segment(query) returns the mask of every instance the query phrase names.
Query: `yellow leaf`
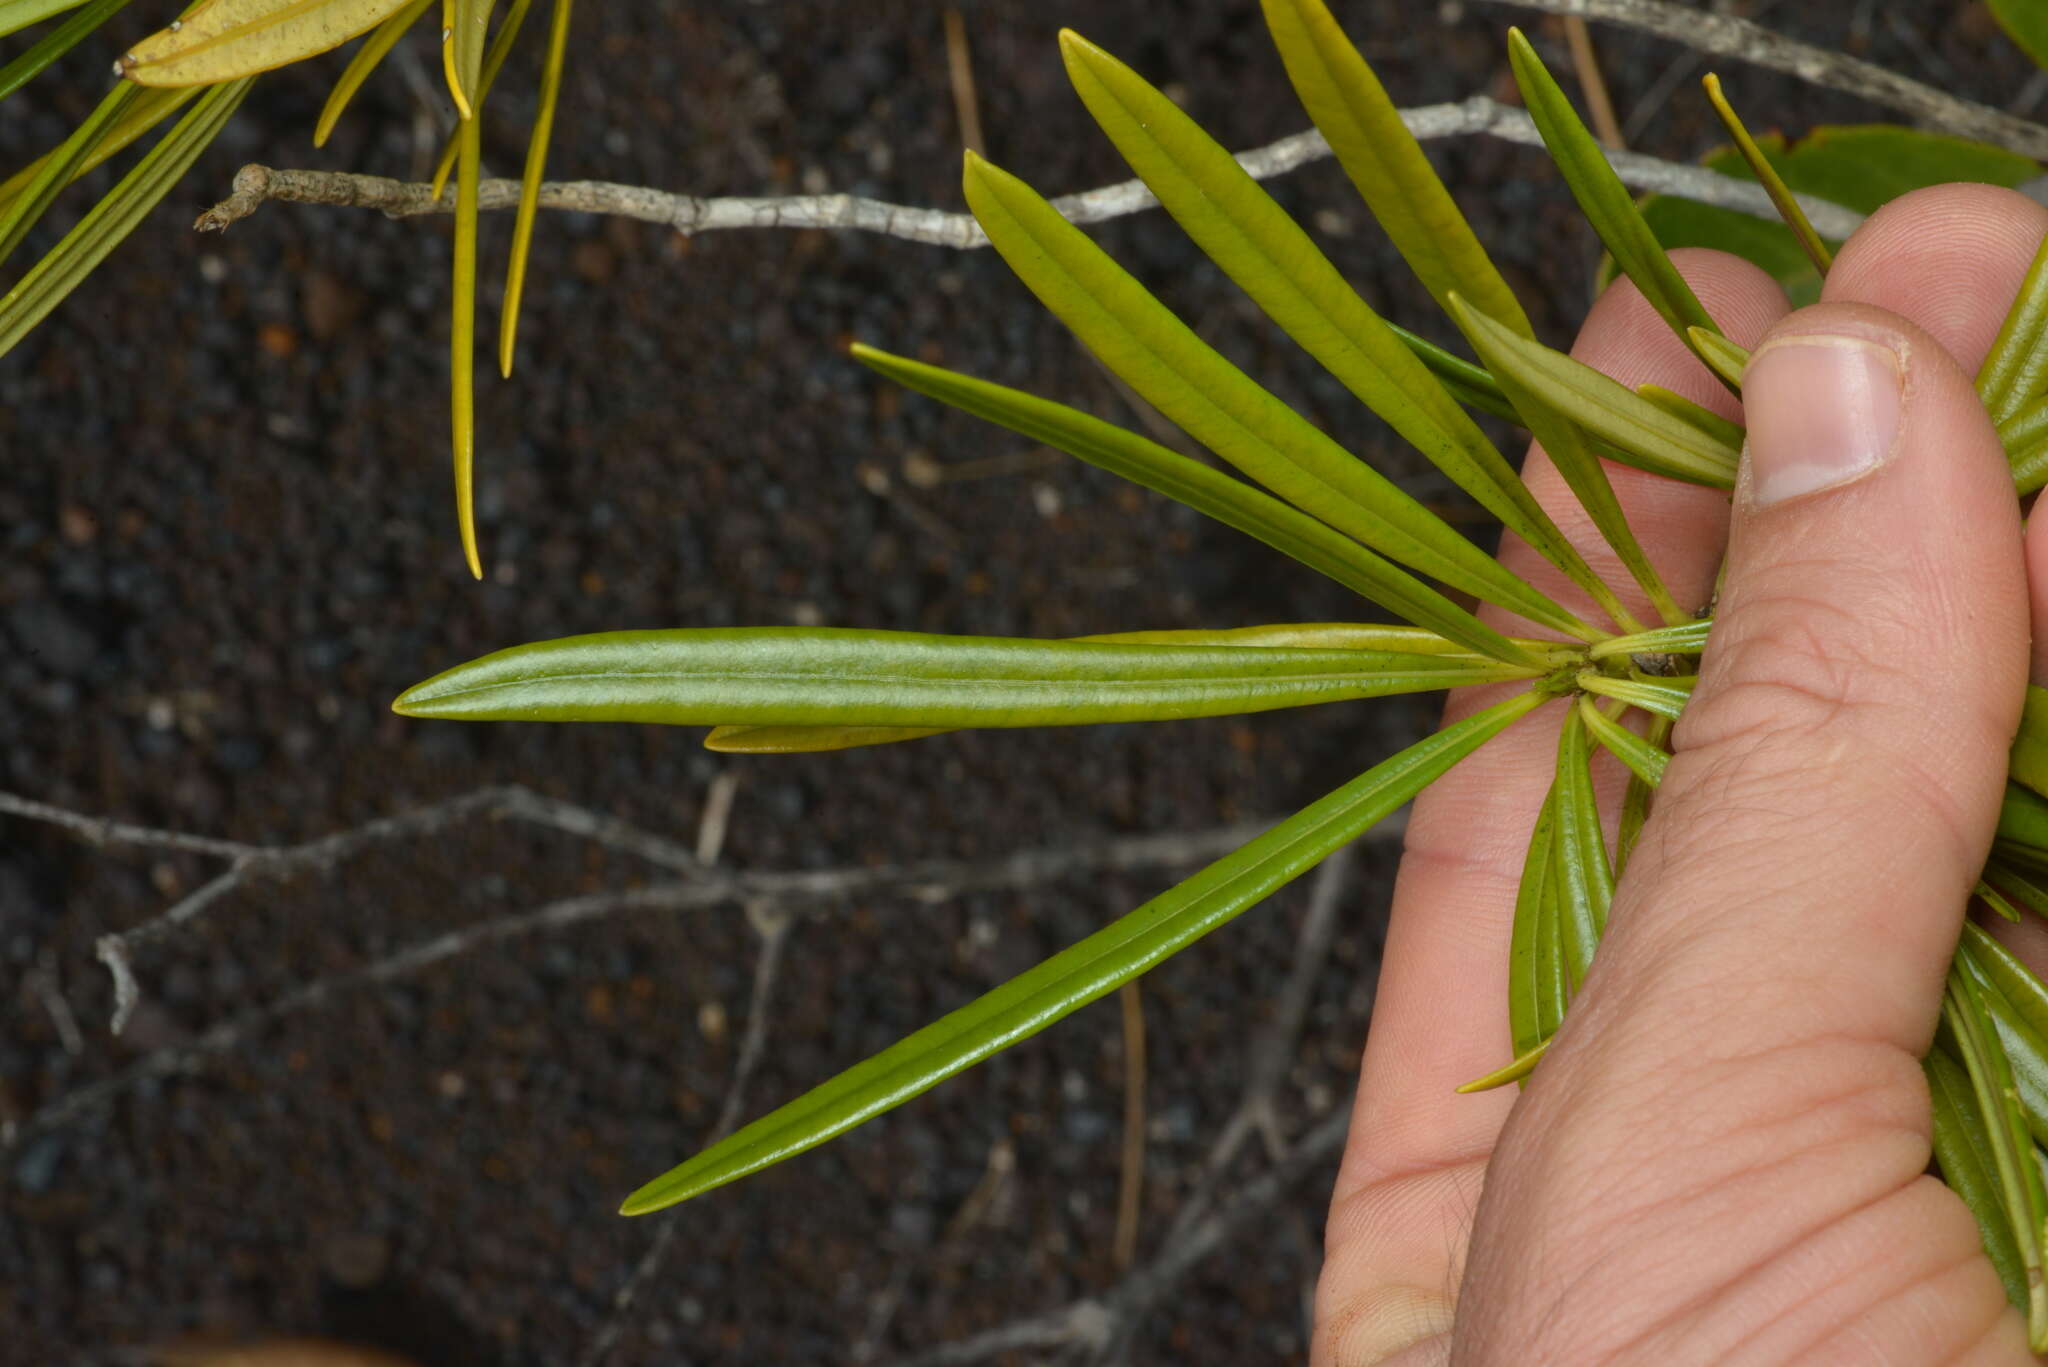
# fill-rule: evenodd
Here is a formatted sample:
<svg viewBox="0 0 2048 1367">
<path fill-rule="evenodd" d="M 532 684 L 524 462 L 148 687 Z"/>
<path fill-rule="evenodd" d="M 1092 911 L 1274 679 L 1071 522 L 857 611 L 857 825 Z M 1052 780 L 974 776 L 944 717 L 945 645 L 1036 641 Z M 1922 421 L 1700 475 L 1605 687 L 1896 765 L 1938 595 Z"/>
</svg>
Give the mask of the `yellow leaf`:
<svg viewBox="0 0 2048 1367">
<path fill-rule="evenodd" d="M 210 0 L 134 47 L 117 62 L 117 70 L 128 79 L 144 86 L 182 86 L 216 84 L 285 65 L 329 50 L 370 29 L 404 7 L 408 0 Z"/>
</svg>

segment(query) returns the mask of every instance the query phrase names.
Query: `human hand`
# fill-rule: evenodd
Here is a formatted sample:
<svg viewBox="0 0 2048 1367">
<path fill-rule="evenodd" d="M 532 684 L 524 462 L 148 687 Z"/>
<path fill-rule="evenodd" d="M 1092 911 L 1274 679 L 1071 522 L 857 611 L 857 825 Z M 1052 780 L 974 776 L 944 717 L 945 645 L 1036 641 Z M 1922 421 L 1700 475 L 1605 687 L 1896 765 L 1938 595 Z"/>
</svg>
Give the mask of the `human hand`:
<svg viewBox="0 0 2048 1367">
<path fill-rule="evenodd" d="M 1795 314 L 1761 271 L 1716 252 L 1674 254 L 1708 309 L 1754 356 L 1745 382 L 1750 449 L 1732 507 L 1716 492 L 1613 469 L 1632 522 L 1680 602 L 1706 602 L 1726 539 L 1727 571 L 1714 629 L 1656 806 L 1617 889 L 1603 945 L 1565 1024 L 1527 1088 L 1463 1097 L 1452 1089 L 1505 1063 L 1508 945 L 1519 867 L 1553 764 L 1555 729 L 1517 727 L 1466 761 L 1418 800 L 1408 834 L 1350 1139 L 1332 1202 L 1314 1355 L 1321 1365 L 2031 1362 L 2024 1336 L 1961 1200 L 1928 1174 L 1930 1107 L 1922 1071 L 1961 917 L 1992 837 L 2028 665 L 2028 575 L 2048 586 L 2048 535 L 2037 526 L 2024 556 L 2007 462 L 1970 385 L 2048 225 L 2048 209 L 1991 186 L 1941 186 L 1888 205 L 1843 248 L 1818 306 Z M 1625 281 L 1596 304 L 1574 354 L 1631 385 L 1651 380 L 1736 418 L 1739 409 Z M 1527 479 L 1603 572 L 1589 527 L 1540 452 L 1532 452 Z M 1568 586 L 1524 545 L 1507 545 L 1503 559 L 1561 599 Z M 2011 943 L 2039 969 L 2048 938 L 2033 924 Z"/>
</svg>

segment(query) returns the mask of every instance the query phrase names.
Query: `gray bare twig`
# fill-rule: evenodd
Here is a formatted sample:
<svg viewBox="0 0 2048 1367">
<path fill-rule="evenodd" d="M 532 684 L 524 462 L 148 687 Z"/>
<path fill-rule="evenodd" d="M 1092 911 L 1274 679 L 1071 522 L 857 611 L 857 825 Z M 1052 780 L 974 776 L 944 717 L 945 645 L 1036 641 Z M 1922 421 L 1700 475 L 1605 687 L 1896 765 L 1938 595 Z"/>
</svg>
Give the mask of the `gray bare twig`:
<svg viewBox="0 0 2048 1367">
<path fill-rule="evenodd" d="M 2048 159 L 2048 127 L 1969 101 L 1849 55 L 1789 39 L 1748 20 L 1666 0 L 1490 0 L 1494 3 L 1623 25 L 1675 41 L 1696 52 L 1726 57 L 1792 75 L 1808 83 L 1866 98 L 1943 131 L 1990 142 L 2037 159 Z"/>
<path fill-rule="evenodd" d="M 957 249 L 983 248 L 989 241 L 971 215 L 899 205 L 845 194 L 706 198 L 608 182 L 580 181 L 543 184 L 540 207 L 622 217 L 666 225 L 685 235 L 721 230 L 770 228 L 859 230 Z M 272 201 L 368 208 L 396 218 L 454 211 L 452 191 L 436 199 L 430 184 L 346 173 L 273 168 L 251 163 L 236 173 L 233 195 L 202 215 L 194 226 L 203 231 L 222 230 Z M 1638 189 L 1676 195 L 1774 220 L 1776 213 L 1761 187 L 1707 170 L 1614 150 L 1609 158 L 1623 181 Z M 1421 140 L 1482 133 L 1529 146 L 1542 142 L 1527 113 L 1482 95 L 1458 102 L 1403 110 L 1404 121 Z M 1141 182 L 1133 180 L 1056 198 L 1052 204 L 1073 223 L 1098 223 L 1155 207 L 1158 201 Z M 1332 155 L 1321 133 L 1312 129 L 1239 154 L 1238 161 L 1257 179 L 1272 178 Z M 1863 216 L 1830 202 L 1802 195 L 1799 200 L 1819 231 L 1829 237 L 1848 237 Z M 480 186 L 480 206 L 493 212 L 515 208 L 522 194 L 519 181 L 493 178 Z M 2048 138 L 2033 125 L 1999 114 L 2000 118 Z"/>
<path fill-rule="evenodd" d="M 223 878 L 323 869 L 372 843 L 439 829 L 463 817 L 492 813 L 534 821 L 689 872 L 689 876 L 632 889 L 572 897 L 435 936 L 360 968 L 308 982 L 261 1006 L 216 1024 L 188 1042 L 157 1049 L 103 1080 L 63 1095 L 18 1122 L 0 1146 L 2 1152 L 151 1080 L 187 1072 L 287 1017 L 313 1009 L 348 991 L 395 982 L 482 947 L 630 912 L 680 913 L 728 904 L 772 906 L 793 914 L 820 915 L 823 902 L 886 890 L 915 903 L 934 904 L 969 891 L 1029 887 L 1077 872 L 1168 868 L 1206 862 L 1246 842 L 1270 823 L 1253 822 L 1205 831 L 1134 837 L 1023 852 L 984 862 L 936 860 L 904 865 L 793 872 L 738 873 L 701 869 L 687 850 L 622 821 L 519 788 L 488 788 L 295 847 L 250 846 Z M 6 810 L 74 830 L 135 834 L 130 843 L 161 846 L 163 832 L 124 827 L 14 798 Z M 122 946 L 151 941 L 192 918 L 173 919 L 182 904 L 128 932 Z"/>
</svg>

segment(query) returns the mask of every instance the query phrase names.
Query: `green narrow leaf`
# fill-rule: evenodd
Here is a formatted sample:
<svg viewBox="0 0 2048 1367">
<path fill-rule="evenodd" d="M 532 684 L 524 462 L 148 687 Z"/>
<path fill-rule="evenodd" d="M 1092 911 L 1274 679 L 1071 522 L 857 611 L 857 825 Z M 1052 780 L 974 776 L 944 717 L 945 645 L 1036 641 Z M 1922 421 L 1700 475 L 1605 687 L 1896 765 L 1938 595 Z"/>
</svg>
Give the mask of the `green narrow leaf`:
<svg viewBox="0 0 2048 1367">
<path fill-rule="evenodd" d="M 123 83 L 117 85 L 59 146 L 43 159 L 42 168 L 17 194 L 4 213 L 0 213 L 0 261 L 11 255 L 63 188 L 77 175 L 78 169 L 118 123 L 140 93 L 137 87 Z"/>
<path fill-rule="evenodd" d="M 1527 647 L 1517 645 L 1435 590 L 1340 532 L 1236 479 L 1138 435 L 1074 409 L 1015 390 L 855 344 L 854 357 L 896 382 L 1055 448 L 1179 502 L 1254 537 L 1423 628 L 1495 658 L 1526 664 L 1538 662 Z"/>
<path fill-rule="evenodd" d="M 1749 351 L 1716 332 L 1702 327 L 1686 330 L 1685 336 L 1697 356 L 1734 392 L 1739 394 L 1743 373 L 1749 361 Z"/>
<path fill-rule="evenodd" d="M 81 11 L 51 31 L 0 70 L 0 100 L 12 94 L 63 56 L 126 6 L 129 0 L 94 0 Z M 0 35 L 14 30 L 8 26 L 11 16 L 0 8 Z M 67 0 L 55 9 L 41 6 L 48 14 L 75 7 L 80 0 Z M 23 27 L 45 16 L 40 14 L 13 27 Z"/>
<path fill-rule="evenodd" d="M 381 64 L 398 42 L 426 13 L 438 0 L 412 0 L 406 7 L 385 20 L 371 32 L 353 56 L 332 89 L 317 122 L 313 140 L 316 147 L 324 147 L 344 111 L 373 71 Z"/>
<path fill-rule="evenodd" d="M 1708 99 L 1753 175 L 1766 191 L 1779 215 L 1819 274 L 1824 277 L 1831 268 L 1832 254 L 1798 204 L 1793 194 L 1759 147 L 1724 95 L 1718 75 L 1709 72 L 1702 80 Z"/>
<path fill-rule="evenodd" d="M 1674 678 L 1617 678 L 1585 670 L 1575 680 L 1582 690 L 1602 696 L 1616 698 L 1656 715 L 1677 720 L 1690 698 L 1694 680 L 1688 677 Z"/>
<path fill-rule="evenodd" d="M 1070 639 L 1100 643 L 1363 650 L 1436 655 L 1458 655 L 1455 643 L 1416 628 L 1378 625 L 1310 623 L 1213 630 L 1172 629 L 1099 634 Z M 715 728 L 703 741 L 706 748 L 720 753 L 781 754 L 833 751 L 909 741 L 947 733 L 957 728 L 900 728 L 863 726 L 723 725 Z M 1473 664 L 1483 663 L 1486 656 L 1462 655 Z"/>
<path fill-rule="evenodd" d="M 87 0 L 0 0 L 0 38 L 64 12 L 78 7 Z"/>
<path fill-rule="evenodd" d="M 1976 377 L 1976 387 L 1981 401 L 1995 425 L 2003 425 L 2014 418 L 2048 386 L 2048 305 L 2048 239 L 2044 241 L 2034 257 L 2024 280 Z"/>
<path fill-rule="evenodd" d="M 1509 32 L 1510 62 L 1525 105 L 1580 208 L 1615 261 L 1669 325 L 1692 346 L 1689 329 L 1697 328 L 1716 334 L 1720 331 L 1657 241 L 1631 195 L 1613 170 L 1598 142 L 1579 119 L 1568 98 L 1544 66 L 1524 34 L 1517 27 Z"/>
<path fill-rule="evenodd" d="M 1973 895 L 2002 918 L 2017 923 L 2024 919 L 2022 912 L 2001 891 L 1980 878 L 1973 889 Z"/>
<path fill-rule="evenodd" d="M 2039 795 L 2048 793 L 2048 689 L 2030 684 L 2027 689 L 2021 721 L 2009 759 L 2009 776 Z"/>
<path fill-rule="evenodd" d="M 1531 1075 L 1546 1053 L 1550 1042 L 1546 1038 L 1501 1068 L 1457 1087 L 1455 1091 L 1461 1094 L 1473 1094 L 1495 1089 L 1510 1083 L 1522 1081 Z"/>
<path fill-rule="evenodd" d="M 1712 618 L 1705 618 L 1625 636 L 1615 637 L 1596 644 L 1587 652 L 1590 658 L 1596 661 L 1622 656 L 1699 655 L 1705 647 L 1713 622 Z"/>
<path fill-rule="evenodd" d="M 2034 1142 L 2048 1142 L 2048 1043 L 2019 1016 L 2013 1005 L 1987 980 L 1974 960 L 1969 965 L 1976 973 L 1987 1015 L 2013 1074 L 2016 1099 Z"/>
<path fill-rule="evenodd" d="M 1599 457 L 1592 451 L 1585 428 L 1574 414 L 1596 415 L 1605 410 L 1583 399 L 1592 390 L 1583 381 L 1576 392 L 1542 369 L 1527 352 L 1506 349 L 1522 342 L 1500 325 L 1478 314 L 1455 293 L 1450 300 L 1452 315 L 1494 374 L 1600 533 L 1666 624 L 1678 624 L 1692 617 L 1672 597 L 1634 535 Z M 1618 604 L 1608 609 L 1626 633 L 1640 630 L 1642 624 Z M 1611 380 L 1611 389 L 1652 414 L 1657 411 Z M 1540 352 L 1538 343 L 1521 343 Z"/>
<path fill-rule="evenodd" d="M 2009 782 L 2003 796 L 1996 837 L 1999 844 L 2030 851 L 2039 859 L 2048 856 L 2048 800 L 2024 786 Z"/>
<path fill-rule="evenodd" d="M 621 1212 L 635 1216 L 675 1204 L 809 1149 L 911 1098 L 1108 993 L 1215 929 L 1305 872 L 1404 803 L 1481 744 L 1543 701 L 1543 693 L 1533 690 L 1477 713 L 1382 763 L 1106 928 L 739 1131 L 631 1194 Z"/>
<path fill-rule="evenodd" d="M 1266 21 L 1299 98 L 1384 230 L 1426 288 L 1442 304 L 1454 290 L 1525 337 L 1534 334 L 1519 301 L 1499 273 L 1372 70 L 1321 0 L 1262 0 Z"/>
<path fill-rule="evenodd" d="M 512 0 L 511 5 L 496 31 L 483 58 L 474 90 L 473 102 L 478 109 L 485 103 L 517 37 L 533 0 Z M 459 136 L 451 135 L 445 140 L 432 177 L 433 197 L 439 199 L 453 170 L 459 150 Z"/>
<path fill-rule="evenodd" d="M 482 102 L 481 75 L 490 18 L 497 0 L 443 0 L 443 57 L 444 75 L 462 122 L 471 122 Z"/>
<path fill-rule="evenodd" d="M 1567 710 L 1559 738 L 1556 773 L 1556 855 L 1562 916 L 1562 941 L 1571 987 L 1574 993 L 1583 982 L 1604 929 L 1613 890 L 1613 874 L 1591 782 L 1587 733 L 1579 708 Z"/>
<path fill-rule="evenodd" d="M 551 137 L 562 85 L 574 0 L 554 0 L 550 33 L 536 115 L 523 172 L 521 197 L 516 216 L 501 322 L 499 358 L 501 374 L 508 379 L 513 371 L 518 327 L 539 202 Z"/>
<path fill-rule="evenodd" d="M 1452 313 L 1492 372 L 1506 385 L 1510 379 L 1538 397 L 1546 406 L 1593 435 L 1631 452 L 1640 466 L 1692 482 L 1731 489 L 1740 457 L 1740 445 L 1729 445 L 1694 422 L 1681 419 L 1596 370 L 1563 353 L 1519 337 L 1454 296 Z"/>
<path fill-rule="evenodd" d="M 2048 987 L 2020 960 L 1993 936 L 1973 922 L 1965 920 L 1960 943 L 1969 953 L 1969 964 L 2040 1040 L 2048 1041 Z"/>
<path fill-rule="evenodd" d="M 474 475 L 475 441 L 474 369 L 481 146 L 481 120 L 471 117 L 459 124 L 460 153 L 454 238 L 450 351 L 451 439 L 458 526 L 463 553 L 472 576 L 480 581 L 483 577 L 474 516 Z"/>
<path fill-rule="evenodd" d="M 2000 889 L 2007 899 L 2023 910 L 2033 911 L 2037 915 L 2048 916 L 2048 889 L 2006 860 L 1994 856 L 1986 865 L 1986 876 L 1995 879 Z"/>
<path fill-rule="evenodd" d="M 1639 775 L 1632 772 L 1625 793 L 1618 826 L 1614 870 L 1618 880 L 1626 868 L 1649 814 L 1654 788 Z M 1671 719 L 1652 715 L 1645 741 L 1654 751 L 1667 754 L 1673 727 Z"/>
<path fill-rule="evenodd" d="M 969 152 L 964 179 L 967 202 L 993 243 L 1028 287 L 1117 375 L 1194 438 L 1289 501 L 1390 557 L 1450 585 L 1586 641 L 1602 634 L 1506 569 L 1413 498 L 1257 385 L 1200 339 L 1087 237 L 1020 180 Z"/>
<path fill-rule="evenodd" d="M 2012 1303 L 2023 1310 L 2027 1306 L 2026 1276 L 2011 1223 L 2000 1195 L 1988 1132 L 1979 1113 L 1970 1079 L 1963 1066 L 1938 1047 L 1923 1060 L 1933 1102 L 1933 1149 L 1944 1181 L 1966 1202 L 1976 1219 L 1985 1249 Z"/>
<path fill-rule="evenodd" d="M 1972 975 L 1952 966 L 1942 1014 L 1958 1047 L 1989 1142 L 1999 1195 L 2014 1234 L 2024 1276 L 2030 1345 L 2036 1352 L 2048 1347 L 2048 1287 L 2042 1276 L 2042 1234 L 2048 1227 L 2048 1197 L 2006 1055 L 1988 1018 L 1981 991 Z"/>
<path fill-rule="evenodd" d="M 1724 447 L 1740 452 L 1746 440 L 1746 430 L 1742 425 L 1726 419 L 1689 399 L 1661 386 L 1647 383 L 1636 386 L 1634 393 L 1673 417 L 1689 424 Z"/>
<path fill-rule="evenodd" d="M 1510 530 L 1527 542 L 1611 614 L 1621 611 L 1618 600 L 1555 524 L 1512 467 L 1447 391 L 1365 302 L 1312 240 L 1241 165 L 1174 103 L 1109 54 L 1067 29 L 1060 38 L 1070 79 L 1089 110 L 1132 168 L 1191 238 L 1288 336 L 1318 360 L 1330 374 Z"/>
<path fill-rule="evenodd" d="M 1591 736 L 1626 765 L 1634 775 L 1653 788 L 1659 785 L 1670 758 L 1669 754 L 1610 717 L 1588 698 L 1583 696 L 1578 700 L 1581 719 Z"/>
<path fill-rule="evenodd" d="M 462 664 L 410 689 L 393 706 L 402 714 L 455 720 L 626 721 L 689 725 L 752 724 L 996 727 L 1072 725 L 1221 715 L 1531 676 L 1529 670 L 1468 657 L 1369 651 L 1130 645 L 822 628 L 767 627 L 606 632 L 517 646 Z"/>
<path fill-rule="evenodd" d="M 1562 1017 L 1558 986 L 1565 980 L 1557 937 L 1552 879 L 1555 853 L 1556 793 L 1555 784 L 1547 793 L 1530 836 L 1520 878 L 1511 935 L 1509 1006 L 1512 1052 L 1519 1058 L 1551 1037 Z M 1544 935 L 1546 914 L 1550 916 L 1550 935 Z"/>
<path fill-rule="evenodd" d="M 199 95 L 200 88 L 144 90 L 99 141 L 87 156 L 74 167 L 66 184 L 72 184 L 146 135 Z M 13 203 L 16 196 L 32 182 L 50 162 L 53 152 L 37 159 L 0 184 L 0 211 Z"/>
<path fill-rule="evenodd" d="M 241 102 L 253 77 L 207 90 L 181 119 L 78 224 L 0 299 L 0 356 L 10 350 L 109 254 L 174 185 L 218 133 Z"/>
</svg>

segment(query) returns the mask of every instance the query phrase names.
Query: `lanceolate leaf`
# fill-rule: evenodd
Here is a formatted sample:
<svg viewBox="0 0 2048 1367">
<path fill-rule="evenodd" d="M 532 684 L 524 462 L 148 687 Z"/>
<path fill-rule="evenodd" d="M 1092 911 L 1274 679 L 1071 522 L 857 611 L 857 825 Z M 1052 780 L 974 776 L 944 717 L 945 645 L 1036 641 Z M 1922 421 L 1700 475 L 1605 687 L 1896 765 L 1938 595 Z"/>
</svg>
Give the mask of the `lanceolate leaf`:
<svg viewBox="0 0 2048 1367">
<path fill-rule="evenodd" d="M 1631 858 L 1638 839 L 1647 820 L 1655 786 L 1640 774 L 1632 772 L 1626 788 L 1619 818 L 1615 850 L 1614 869 L 1617 880 L 1623 874 Z M 1654 753 L 1667 754 L 1674 723 L 1669 718 L 1652 715 L 1644 742 Z"/>
<path fill-rule="evenodd" d="M 1623 656 L 1697 655 L 1702 652 L 1713 624 L 1711 617 L 1625 636 L 1620 636 L 1595 644 L 1587 653 L 1595 661 Z"/>
<path fill-rule="evenodd" d="M 0 300 L 0 356 L 10 350 L 106 257 L 164 196 L 218 133 L 244 98 L 253 77 L 208 90 L 193 107 L 81 221 Z"/>
<path fill-rule="evenodd" d="M 209 85 L 252 75 L 325 52 L 372 28 L 403 7 L 408 0 L 209 0 L 190 9 L 182 19 L 131 48 L 118 62 L 124 76 L 138 84 L 156 86 Z"/>
<path fill-rule="evenodd" d="M 555 0 L 536 119 L 531 132 L 511 250 L 501 320 L 499 361 L 502 374 L 509 379 L 514 367 L 517 332 L 540 195 L 563 77 L 574 0 Z"/>
<path fill-rule="evenodd" d="M 1455 1090 L 1462 1094 L 1471 1094 L 1492 1090 L 1512 1082 L 1519 1082 L 1530 1076 L 1547 1052 L 1550 1040 L 1546 1039 L 1538 1043 L 1506 1065 L 1477 1079 L 1458 1086 Z"/>
<path fill-rule="evenodd" d="M 2005 1052 L 1990 1022 L 1978 983 L 1959 966 L 1951 968 L 1942 1017 L 1957 1044 L 1988 1139 L 1999 1195 L 2014 1235 L 2025 1277 L 2026 1296 L 2021 1305 L 2028 1317 L 2030 1345 L 2037 1351 L 2048 1347 L 2048 1287 L 2042 1276 L 2042 1237 L 2048 1230 L 2048 1196 Z"/>
<path fill-rule="evenodd" d="M 1521 1057 L 1548 1039 L 1558 1027 L 1569 992 L 1558 935 L 1555 872 L 1556 785 L 1547 794 L 1530 837 L 1520 879 L 1511 935 L 1509 1011 L 1513 1055 Z"/>
<path fill-rule="evenodd" d="M 1693 680 L 1689 678 L 1657 679 L 1617 678 L 1588 671 L 1580 674 L 1577 680 L 1579 687 L 1589 693 L 1616 698 L 1657 715 L 1676 720 L 1690 699 Z"/>
<path fill-rule="evenodd" d="M 1503 567 L 1401 489 L 1346 451 L 1210 348 L 1091 241 L 1024 183 L 969 152 L 964 184 L 968 204 L 1000 253 L 1030 288 L 1109 368 L 1191 436 L 1289 501 L 1395 560 L 1557 630 L 1591 641 L 1599 632 Z"/>
<path fill-rule="evenodd" d="M 1994 937 L 1973 922 L 1965 920 L 1961 940 L 1969 964 L 2040 1040 L 2048 1041 L 2048 989 L 2033 972 Z"/>
<path fill-rule="evenodd" d="M 2014 1306 L 2026 1307 L 2026 1274 L 2000 1192 L 1988 1130 L 1977 1107 L 1975 1093 L 1965 1068 L 1939 1047 L 1923 1060 L 1933 1102 L 1933 1150 L 1943 1179 L 1966 1202 L 1976 1220 L 1985 1250 Z"/>
<path fill-rule="evenodd" d="M 1441 304 L 1454 290 L 1525 337 L 1535 335 L 1520 304 L 1487 255 L 1369 65 L 1350 42 L 1322 0 L 1263 0 L 1265 17 L 1298 96 L 1374 214 L 1411 268 Z"/>
<path fill-rule="evenodd" d="M 402 37 L 436 4 L 438 0 L 412 0 L 378 26 L 355 53 L 332 89 L 316 124 L 314 143 L 316 147 L 324 146 L 343 112 L 369 76 L 384 60 Z"/>
<path fill-rule="evenodd" d="M 1486 657 L 1459 653 L 1454 643 L 1415 628 L 1333 623 L 1303 623 L 1216 630 L 1178 629 L 1111 633 L 1071 638 L 1086 642 L 1121 644 L 1363 650 L 1457 657 L 1474 665 L 1485 665 Z M 715 728 L 704 742 L 707 749 L 727 753 L 814 753 L 901 742 L 947 733 L 955 728 L 897 728 L 866 726 L 725 725 Z"/>
<path fill-rule="evenodd" d="M 461 720 L 626 721 L 694 725 L 747 724 L 1002 727 L 1082 724 L 1220 715 L 1530 676 L 1530 670 L 1462 657 L 1367 651 L 1100 644 L 822 628 L 741 628 L 610 632 L 517 646 L 459 666 L 409 690 L 393 706 L 403 714 Z"/>
<path fill-rule="evenodd" d="M 1604 929 L 1613 891 L 1613 874 L 1591 782 L 1587 734 L 1579 709 L 1567 710 L 1559 739 L 1556 774 L 1556 875 L 1558 879 L 1564 956 L 1574 993 L 1582 983 Z"/>
<path fill-rule="evenodd" d="M 2048 240 L 2043 240 L 1975 380 L 1979 396 L 1994 424 L 2007 424 L 2048 386 L 2048 288 Z"/>
<path fill-rule="evenodd" d="M 1454 297 L 1452 312 L 1491 371 L 1504 380 L 1509 377 L 1539 397 L 1546 405 L 1592 434 L 1632 453 L 1634 464 L 1677 478 L 1724 489 L 1732 488 L 1740 456 L 1740 445 L 1731 446 L 1692 422 L 1681 419 L 1585 364 L 1534 341 L 1524 340 Z"/>
<path fill-rule="evenodd" d="M 1502 338 L 1514 340 L 1506 330 L 1475 313 L 1459 296 L 1450 299 L 1452 313 L 1515 406 L 1604 539 L 1641 588 L 1665 624 L 1676 624 L 1690 617 L 1671 596 L 1633 534 L 1603 465 L 1591 446 L 1584 427 L 1558 405 L 1558 399 L 1584 410 L 1587 406 L 1554 378 L 1520 369 L 1521 355 L 1511 360 L 1501 348 Z M 1641 625 L 1609 594 L 1603 604 L 1625 631 L 1637 631 Z"/>
<path fill-rule="evenodd" d="M 1519 29 L 1509 30 L 1509 53 L 1514 75 L 1531 116 L 1580 207 L 1622 271 L 1634 281 L 1647 300 L 1683 339 L 1694 326 L 1712 332 L 1720 331 L 1667 256 L 1597 142 L 1578 117 L 1567 98 Z"/>
<path fill-rule="evenodd" d="M 1642 781 L 1654 788 L 1659 785 L 1670 758 L 1669 754 L 1610 717 L 1588 698 L 1582 696 L 1579 701 L 1581 719 L 1592 737 L 1623 762 Z"/>
<path fill-rule="evenodd" d="M 1107 53 L 1068 30 L 1060 38 L 1070 78 L 1095 118 L 1142 180 L 1206 254 L 1284 330 L 1360 400 L 1506 526 L 1608 608 L 1612 593 L 1560 531 L 1512 467 L 1431 373 L 1390 330 L 1303 231 L 1233 157 L 1172 102 Z"/>
<path fill-rule="evenodd" d="M 1407 572 L 1321 522 L 1236 479 L 1131 432 L 1063 405 L 856 344 L 854 357 L 901 384 L 1054 447 L 1193 508 L 1254 537 L 1418 625 L 1482 653 L 1518 663 L 1534 663 L 1531 654 Z"/>
<path fill-rule="evenodd" d="M 1368 829 L 1488 739 L 1544 700 L 1534 690 L 1475 714 L 1381 764 L 1104 929 L 736 1133 L 635 1192 L 622 1206 L 632 1216 L 677 1203 L 809 1149 L 901 1103 L 1120 986 L 1262 900 Z"/>
</svg>

